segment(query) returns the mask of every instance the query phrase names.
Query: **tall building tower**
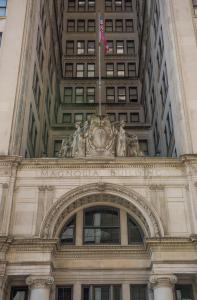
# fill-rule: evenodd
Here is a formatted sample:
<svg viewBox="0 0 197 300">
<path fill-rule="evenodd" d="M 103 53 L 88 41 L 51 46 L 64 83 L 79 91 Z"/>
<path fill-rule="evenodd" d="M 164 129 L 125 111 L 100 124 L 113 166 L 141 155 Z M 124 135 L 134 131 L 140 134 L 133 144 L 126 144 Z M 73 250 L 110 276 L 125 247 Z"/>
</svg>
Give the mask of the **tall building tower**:
<svg viewBox="0 0 197 300">
<path fill-rule="evenodd" d="M 196 137 L 197 119 L 196 91 L 197 65 L 197 2 L 190 0 L 0 0 L 0 300 L 197 300 L 196 278 L 197 274 L 196 252 L 197 238 L 197 141 Z M 99 29 L 101 19 L 104 23 L 104 34 L 107 40 L 108 52 L 99 41 Z M 98 117 L 100 99 L 103 117 Z"/>
</svg>

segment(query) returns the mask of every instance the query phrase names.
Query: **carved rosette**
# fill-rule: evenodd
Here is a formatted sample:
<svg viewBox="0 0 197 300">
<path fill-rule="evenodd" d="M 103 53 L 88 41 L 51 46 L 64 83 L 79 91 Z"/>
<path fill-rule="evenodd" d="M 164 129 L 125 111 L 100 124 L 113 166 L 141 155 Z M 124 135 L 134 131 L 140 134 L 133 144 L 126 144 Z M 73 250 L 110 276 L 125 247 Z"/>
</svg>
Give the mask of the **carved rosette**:
<svg viewBox="0 0 197 300">
<path fill-rule="evenodd" d="M 51 276 L 29 276 L 26 280 L 26 284 L 32 289 L 49 289 L 53 286 L 54 282 L 54 278 Z"/>
<path fill-rule="evenodd" d="M 171 274 L 154 274 L 156 275 L 152 275 L 149 280 L 150 284 L 152 287 L 153 288 L 164 287 L 168 287 L 172 288 L 177 281 L 177 277 L 175 275 Z"/>
</svg>

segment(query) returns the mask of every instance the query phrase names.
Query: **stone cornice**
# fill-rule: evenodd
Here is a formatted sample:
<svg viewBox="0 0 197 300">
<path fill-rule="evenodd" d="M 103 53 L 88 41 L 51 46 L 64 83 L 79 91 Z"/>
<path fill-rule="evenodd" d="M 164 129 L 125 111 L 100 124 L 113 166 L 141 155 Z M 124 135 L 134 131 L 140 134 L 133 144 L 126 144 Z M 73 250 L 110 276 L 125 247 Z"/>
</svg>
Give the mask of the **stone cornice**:
<svg viewBox="0 0 197 300">
<path fill-rule="evenodd" d="M 23 252 L 52 252 L 55 248 L 58 242 L 58 240 L 56 239 L 43 239 L 35 238 L 29 239 L 31 238 L 19 238 L 17 239 L 13 239 L 10 249 L 11 253 L 12 251 Z"/>
<path fill-rule="evenodd" d="M 145 243 L 147 248 L 148 249 L 153 252 L 154 251 L 161 251 L 161 249 L 164 251 L 169 250 L 173 251 L 172 250 L 176 251 L 179 249 L 186 250 L 195 250 L 196 246 L 196 242 L 197 240 L 194 241 L 192 237 L 166 237 L 162 238 L 150 238 L 146 239 Z"/>
</svg>

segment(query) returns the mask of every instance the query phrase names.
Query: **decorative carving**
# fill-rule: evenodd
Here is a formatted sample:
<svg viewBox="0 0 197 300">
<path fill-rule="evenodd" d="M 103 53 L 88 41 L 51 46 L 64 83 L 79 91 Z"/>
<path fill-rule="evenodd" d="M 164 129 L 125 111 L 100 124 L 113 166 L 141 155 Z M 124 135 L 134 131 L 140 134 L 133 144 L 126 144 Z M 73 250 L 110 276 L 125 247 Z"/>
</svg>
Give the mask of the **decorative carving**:
<svg viewBox="0 0 197 300">
<path fill-rule="evenodd" d="M 177 279 L 177 277 L 175 275 L 171 274 L 155 274 L 150 277 L 149 281 L 153 288 L 156 286 L 159 287 L 157 286 L 165 287 L 163 286 L 167 287 L 166 286 L 172 287 L 175 283 L 176 285 Z"/>
<path fill-rule="evenodd" d="M 54 278 L 51 276 L 29 276 L 26 280 L 26 284 L 32 289 L 38 289 L 43 288 L 41 289 L 51 288 L 54 283 Z"/>
<path fill-rule="evenodd" d="M 76 158 L 89 157 L 96 157 L 94 158 L 103 157 L 109 158 L 117 156 L 119 157 L 134 156 L 143 156 L 143 154 L 140 150 L 137 136 L 135 135 L 130 136 L 126 134 L 125 128 L 125 122 L 121 121 L 118 126 L 114 126 L 110 121 L 109 116 L 99 116 L 93 115 L 90 121 L 85 121 L 83 125 L 76 123 L 76 129 L 72 137 L 63 140 L 61 148 L 59 153 L 59 157 L 72 157 Z"/>
<path fill-rule="evenodd" d="M 100 183 L 96 184 L 91 184 L 79 187 L 69 192 L 65 195 L 58 201 L 52 206 L 42 225 L 41 232 L 41 237 L 47 238 L 56 236 L 61 225 L 64 221 L 67 216 L 73 211 L 78 208 L 91 203 L 102 202 L 120 205 L 125 207 L 133 213 L 143 226 L 146 230 L 148 236 L 161 237 L 163 234 L 163 228 L 159 219 L 154 211 L 146 201 L 140 196 L 136 194 L 136 193 L 121 186 L 107 183 Z"/>
</svg>

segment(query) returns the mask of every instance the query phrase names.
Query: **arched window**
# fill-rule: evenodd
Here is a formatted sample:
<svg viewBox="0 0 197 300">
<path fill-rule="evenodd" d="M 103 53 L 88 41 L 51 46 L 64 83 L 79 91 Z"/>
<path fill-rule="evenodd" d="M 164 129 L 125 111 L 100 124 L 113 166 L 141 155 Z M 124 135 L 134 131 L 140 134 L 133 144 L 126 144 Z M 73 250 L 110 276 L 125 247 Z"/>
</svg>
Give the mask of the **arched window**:
<svg viewBox="0 0 197 300">
<path fill-rule="evenodd" d="M 141 229 L 137 223 L 128 215 L 127 217 L 128 223 L 128 242 L 129 244 L 138 243 L 143 243 L 143 234 Z"/>
<path fill-rule="evenodd" d="M 62 244 L 66 244 L 67 245 L 71 244 L 75 244 L 75 239 L 76 223 L 76 216 L 75 216 L 70 219 L 69 220 L 65 225 L 60 235 L 60 239 Z"/>
<path fill-rule="evenodd" d="M 120 226 L 119 209 L 114 208 L 110 207 L 95 207 L 87 209 L 84 212 L 84 244 L 119 244 L 120 242 Z"/>
</svg>

